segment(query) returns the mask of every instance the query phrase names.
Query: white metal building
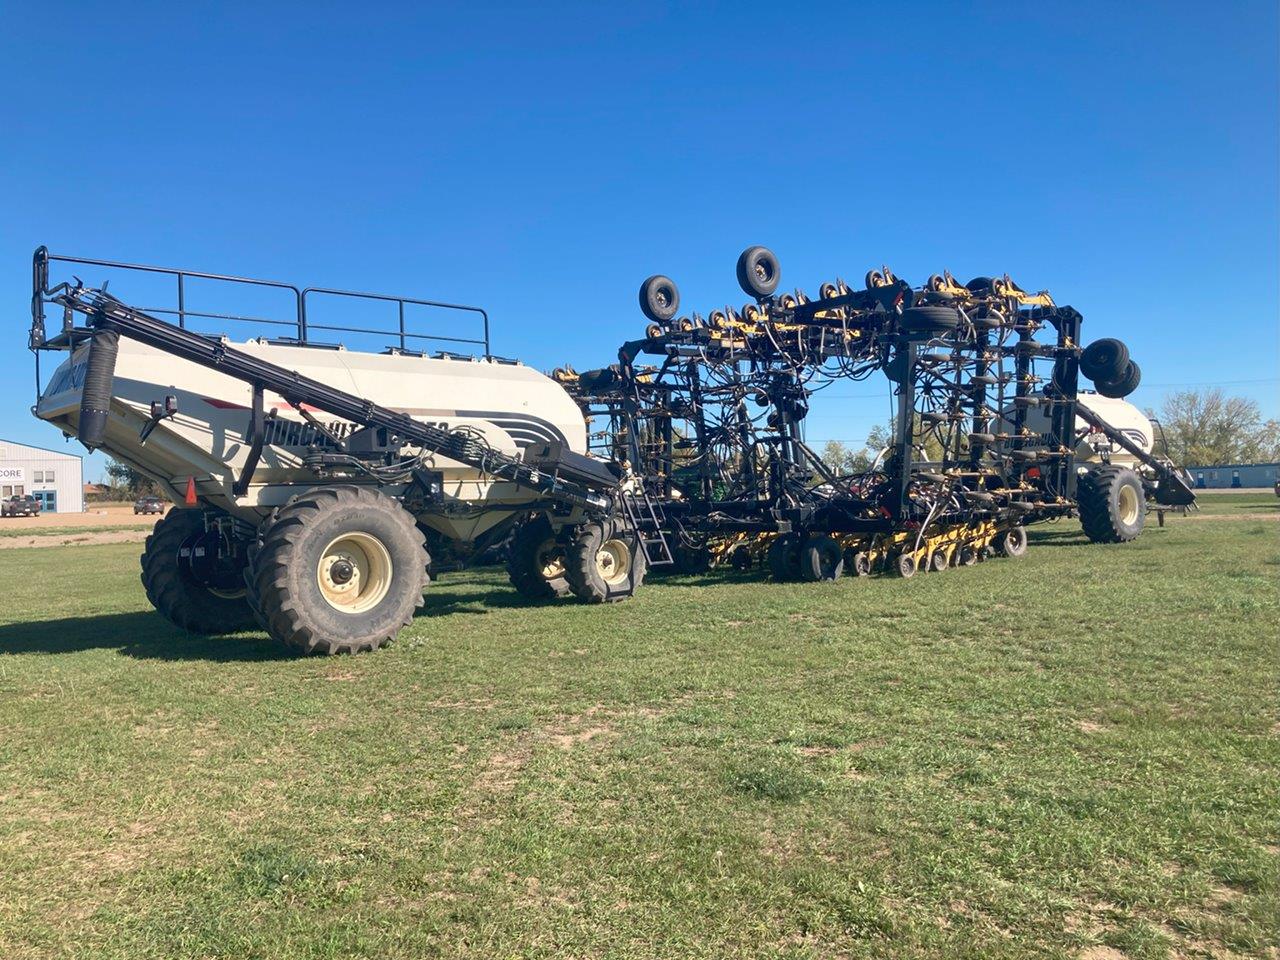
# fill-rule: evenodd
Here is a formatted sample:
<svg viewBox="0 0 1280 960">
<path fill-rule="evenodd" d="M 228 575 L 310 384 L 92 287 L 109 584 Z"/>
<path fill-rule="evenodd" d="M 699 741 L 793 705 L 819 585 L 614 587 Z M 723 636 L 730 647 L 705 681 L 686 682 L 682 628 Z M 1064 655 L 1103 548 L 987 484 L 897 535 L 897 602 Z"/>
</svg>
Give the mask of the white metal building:
<svg viewBox="0 0 1280 960">
<path fill-rule="evenodd" d="M 1194 478 L 1196 488 L 1271 488 L 1280 477 L 1280 463 L 1238 463 L 1210 466 L 1191 466 L 1187 468 Z"/>
<path fill-rule="evenodd" d="M 33 495 L 42 501 L 44 512 L 84 512 L 82 465 L 82 457 L 71 453 L 61 452 L 0 439 L 0 495 L 7 498 L 13 495 Z"/>
</svg>

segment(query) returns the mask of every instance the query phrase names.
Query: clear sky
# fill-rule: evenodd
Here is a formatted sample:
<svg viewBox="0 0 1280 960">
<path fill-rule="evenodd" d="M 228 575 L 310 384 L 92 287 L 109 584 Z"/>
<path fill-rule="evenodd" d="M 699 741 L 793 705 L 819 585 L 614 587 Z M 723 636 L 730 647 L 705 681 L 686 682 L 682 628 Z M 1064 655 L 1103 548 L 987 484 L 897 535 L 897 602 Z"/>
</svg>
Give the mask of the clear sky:
<svg viewBox="0 0 1280 960">
<path fill-rule="evenodd" d="M 479 303 L 492 313 L 496 351 L 545 369 L 567 361 L 581 369 L 613 361 L 619 343 L 642 332 L 635 291 L 645 275 L 664 271 L 679 281 L 686 309 L 742 303 L 732 269 L 742 247 L 763 242 L 780 255 L 784 286 L 814 288 L 838 274 L 854 282 L 883 262 L 914 284 L 947 267 L 958 277 L 1007 272 L 1026 288 L 1046 288 L 1084 313 L 1086 337 L 1122 336 L 1145 372 L 1136 403 L 1156 406 L 1168 389 L 1215 384 L 1258 400 L 1268 416 L 1280 415 L 1277 301 L 1277 4 L 1271 1 L 1211 4 L 517 4 L 35 4 L 0 0 L 0 300 L 10 311 L 8 349 L 0 353 L 0 437 L 56 447 L 62 438 L 29 415 L 34 379 L 26 345 L 31 250 L 41 243 L 58 252 Z M 809 439 L 860 442 L 887 411 L 880 382 L 833 387 L 810 419 Z"/>
</svg>

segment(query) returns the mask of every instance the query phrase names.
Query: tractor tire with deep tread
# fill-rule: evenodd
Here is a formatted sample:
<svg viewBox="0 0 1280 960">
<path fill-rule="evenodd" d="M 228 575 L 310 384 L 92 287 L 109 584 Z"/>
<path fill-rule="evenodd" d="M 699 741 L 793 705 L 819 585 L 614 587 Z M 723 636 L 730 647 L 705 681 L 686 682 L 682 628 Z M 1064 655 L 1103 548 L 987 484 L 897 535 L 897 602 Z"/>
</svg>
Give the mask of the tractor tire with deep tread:
<svg viewBox="0 0 1280 960">
<path fill-rule="evenodd" d="M 552 600 L 568 595 L 570 588 L 565 572 L 565 549 L 544 514 L 520 523 L 513 535 L 508 550 L 507 570 L 510 582 L 521 595 L 532 600 Z"/>
<path fill-rule="evenodd" d="M 1078 477 L 1077 500 L 1082 527 L 1090 540 L 1099 543 L 1116 543 L 1132 541 L 1140 535 L 1145 525 L 1145 494 L 1140 477 L 1130 468 L 1106 465 L 1097 467 Z"/>
<path fill-rule="evenodd" d="M 255 624 L 254 614 L 243 593 L 221 595 L 192 580 L 179 564 L 179 550 L 185 541 L 205 531 L 203 513 L 199 510 L 175 509 L 159 520 L 146 540 L 141 558 L 141 579 L 147 598 L 158 612 L 176 626 L 189 632 L 207 635 L 227 634 L 250 628 Z"/>
<path fill-rule="evenodd" d="M 264 526 L 246 572 L 249 600 L 271 637 L 300 652 L 332 654 L 371 651 L 390 643 L 424 602 L 423 592 L 428 584 L 429 559 L 423 533 L 397 501 L 377 491 L 350 485 L 316 488 L 290 499 Z"/>
<path fill-rule="evenodd" d="M 566 577 L 572 593 L 581 600 L 591 603 L 615 602 L 629 598 L 643 583 L 647 570 L 647 563 L 641 545 L 634 534 L 622 520 L 611 520 L 585 522 L 566 546 Z"/>
</svg>

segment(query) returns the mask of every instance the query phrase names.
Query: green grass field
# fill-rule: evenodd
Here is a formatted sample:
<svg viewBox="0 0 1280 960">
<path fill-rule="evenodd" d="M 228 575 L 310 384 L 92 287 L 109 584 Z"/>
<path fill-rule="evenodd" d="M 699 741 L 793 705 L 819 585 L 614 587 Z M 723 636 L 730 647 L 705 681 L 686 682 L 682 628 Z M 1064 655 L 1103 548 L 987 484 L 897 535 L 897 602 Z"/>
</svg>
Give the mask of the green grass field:
<svg viewBox="0 0 1280 960">
<path fill-rule="evenodd" d="M 1028 557 L 916 577 L 782 585 L 726 575 L 652 581 L 635 601 L 614 606 L 523 605 L 495 571 L 460 574 L 431 587 L 426 609 L 394 648 L 357 658 L 293 659 L 257 633 L 213 641 L 179 634 L 148 610 L 137 578 L 137 544 L 0 551 L 0 953 L 0 958 L 501 957 L 1275 957 L 1280 941 L 1280 524 L 1266 518 L 1276 499 L 1208 498 L 1204 519 L 1173 519 L 1129 546 L 1088 546 L 1070 521 L 1038 530 Z"/>
</svg>

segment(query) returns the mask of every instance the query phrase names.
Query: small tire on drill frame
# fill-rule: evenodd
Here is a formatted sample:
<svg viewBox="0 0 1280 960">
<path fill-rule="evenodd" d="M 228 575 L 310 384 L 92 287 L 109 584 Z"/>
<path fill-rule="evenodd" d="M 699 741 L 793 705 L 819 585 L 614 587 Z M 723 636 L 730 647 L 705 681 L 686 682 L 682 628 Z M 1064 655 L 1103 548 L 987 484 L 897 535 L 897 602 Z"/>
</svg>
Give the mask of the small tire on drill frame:
<svg viewBox="0 0 1280 960">
<path fill-rule="evenodd" d="M 647 570 L 647 562 L 642 546 L 635 534 L 622 519 L 612 518 L 584 523 L 566 544 L 566 578 L 572 592 L 578 599 L 591 603 L 617 602 L 631 597 L 643 583 Z"/>
</svg>

